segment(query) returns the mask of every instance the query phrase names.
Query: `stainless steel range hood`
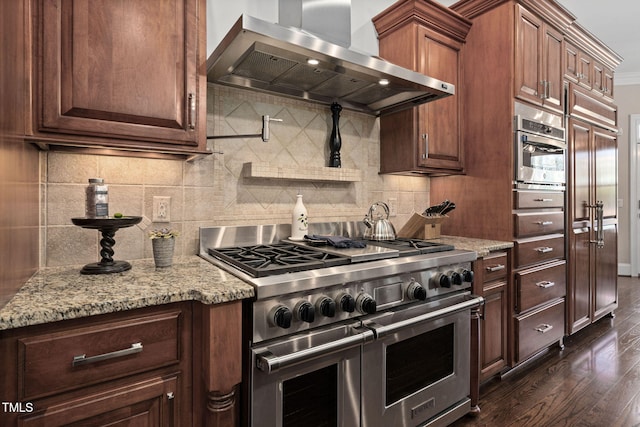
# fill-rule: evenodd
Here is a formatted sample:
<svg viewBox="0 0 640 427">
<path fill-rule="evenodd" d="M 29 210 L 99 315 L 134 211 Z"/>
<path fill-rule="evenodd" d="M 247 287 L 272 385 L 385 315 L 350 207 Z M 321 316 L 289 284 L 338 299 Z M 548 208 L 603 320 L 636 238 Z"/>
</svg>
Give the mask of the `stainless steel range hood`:
<svg viewBox="0 0 640 427">
<path fill-rule="evenodd" d="M 345 108 L 376 115 L 398 111 L 455 94 L 455 89 L 453 85 L 324 40 L 297 28 L 270 23 L 244 14 L 238 20 L 209 58 L 207 64 L 209 82 L 262 91 L 324 104 L 339 103 Z M 309 64 L 309 60 L 319 61 L 314 65 Z"/>
</svg>

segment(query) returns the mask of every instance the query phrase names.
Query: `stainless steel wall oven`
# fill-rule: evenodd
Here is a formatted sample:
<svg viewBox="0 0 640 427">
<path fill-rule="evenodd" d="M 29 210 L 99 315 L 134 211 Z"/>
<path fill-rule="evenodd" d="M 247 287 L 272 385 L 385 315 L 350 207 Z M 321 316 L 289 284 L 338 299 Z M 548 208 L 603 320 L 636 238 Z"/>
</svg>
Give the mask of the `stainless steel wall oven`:
<svg viewBox="0 0 640 427">
<path fill-rule="evenodd" d="M 566 181 L 566 149 L 565 130 L 562 116 L 556 115 L 516 102 L 514 123 L 515 129 L 515 156 L 514 161 L 516 186 L 522 188 L 531 188 L 531 185 L 536 185 L 540 188 L 564 188 Z"/>
<path fill-rule="evenodd" d="M 216 227 L 201 229 L 201 256 L 254 285 L 256 298 L 246 304 L 244 316 L 245 352 L 244 400 L 245 424 L 255 427 L 308 427 L 445 426 L 470 411 L 470 330 L 473 310 L 477 311 L 484 299 L 470 294 L 473 275 L 470 264 L 476 257 L 475 252 L 455 250 L 450 246 L 432 242 L 401 239 L 390 242 L 366 242 L 366 247 L 343 249 L 313 246 L 308 242 L 292 242 L 288 225 L 250 227 Z M 363 230 L 360 223 L 311 224 L 313 234 L 361 237 Z"/>
</svg>

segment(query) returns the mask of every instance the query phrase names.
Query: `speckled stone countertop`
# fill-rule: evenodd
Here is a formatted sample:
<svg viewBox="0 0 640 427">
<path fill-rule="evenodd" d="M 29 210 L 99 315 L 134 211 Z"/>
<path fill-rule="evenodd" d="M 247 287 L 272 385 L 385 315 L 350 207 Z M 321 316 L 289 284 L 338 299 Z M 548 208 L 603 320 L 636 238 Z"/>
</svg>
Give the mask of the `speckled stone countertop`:
<svg viewBox="0 0 640 427">
<path fill-rule="evenodd" d="M 195 255 L 175 260 L 171 268 L 157 270 L 152 260 L 131 261 L 132 269 L 126 272 L 102 275 L 83 275 L 79 273 L 81 267 L 45 268 L 32 277 L 4 307 L 0 308 L 0 330 L 127 310 L 182 301 L 193 300 L 208 304 L 214 304 L 253 297 L 255 292 L 252 286 Z"/>
<path fill-rule="evenodd" d="M 456 249 L 477 251 L 478 258 L 486 257 L 490 252 L 500 250 L 508 249 L 513 247 L 513 242 L 489 240 L 456 236 L 444 235 L 436 239 L 430 239 L 430 241 L 453 245 Z"/>
<path fill-rule="evenodd" d="M 188 300 L 198 301 L 208 305 L 254 297 L 254 290 L 252 286 L 195 255 L 175 260 L 172 268 L 156 270 L 152 260 L 142 260 L 132 261 L 133 268 L 126 272 L 103 275 L 80 275 L 80 267 L 46 268 L 36 274 L 21 289 L 0 311 L 0 330 L 9 329 L 69 319 L 78 318 Z M 483 257 L 494 251 L 514 247 L 512 242 L 497 241 L 453 236 L 443 236 L 432 241 L 453 245 L 457 249 L 477 251 L 479 257 Z"/>
</svg>

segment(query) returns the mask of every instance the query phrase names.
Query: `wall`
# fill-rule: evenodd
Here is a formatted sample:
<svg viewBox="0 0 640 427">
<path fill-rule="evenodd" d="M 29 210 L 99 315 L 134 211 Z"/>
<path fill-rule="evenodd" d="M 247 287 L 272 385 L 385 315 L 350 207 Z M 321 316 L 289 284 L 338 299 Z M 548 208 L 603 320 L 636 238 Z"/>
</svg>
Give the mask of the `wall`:
<svg viewBox="0 0 640 427">
<path fill-rule="evenodd" d="M 209 147 L 215 154 L 190 162 L 87 155 L 57 152 L 43 153 L 43 184 L 44 215 L 42 259 L 45 266 L 80 265 L 99 260 L 99 232 L 73 226 L 70 219 L 84 215 L 84 190 L 88 178 L 100 176 L 109 184 L 110 212 L 152 217 L 152 203 L 154 195 L 171 196 L 171 227 L 181 232 L 177 247 L 177 256 L 197 254 L 199 226 L 289 223 L 296 193 L 302 193 L 312 222 L 348 220 L 361 220 L 375 201 L 397 198 L 398 216 L 390 219 L 398 229 L 406 222 L 413 210 L 422 211 L 429 205 L 429 177 L 379 176 L 379 120 L 372 116 L 343 110 L 340 121 L 340 131 L 343 141 L 341 155 L 343 168 L 362 170 L 364 180 L 357 182 L 295 181 L 275 179 L 245 178 L 242 173 L 246 162 L 262 162 L 299 171 L 309 166 L 327 166 L 328 144 L 332 122 L 329 107 L 215 85 L 208 85 L 208 135 L 239 135 L 260 133 L 263 114 L 282 119 L 282 123 L 272 122 L 270 142 L 264 143 L 261 138 L 228 138 L 209 140 Z M 167 226 L 158 222 L 145 231 L 140 225 L 120 230 L 116 233 L 115 258 L 130 260 L 151 257 L 151 244 L 146 235 L 149 229 Z"/>
<path fill-rule="evenodd" d="M 621 132 L 618 138 L 618 144 L 619 148 L 618 157 L 618 173 L 619 183 L 618 198 L 622 200 L 623 206 L 619 208 L 619 234 L 618 247 L 620 272 L 628 274 L 628 266 L 630 263 L 630 215 L 629 210 L 631 205 L 634 205 L 639 202 L 630 199 L 629 186 L 630 179 L 636 179 L 629 176 L 629 161 L 630 157 L 629 140 L 630 129 L 629 128 L 629 115 L 640 113 L 640 83 L 628 85 L 615 86 L 615 101 L 618 106 L 618 126 Z"/>
</svg>

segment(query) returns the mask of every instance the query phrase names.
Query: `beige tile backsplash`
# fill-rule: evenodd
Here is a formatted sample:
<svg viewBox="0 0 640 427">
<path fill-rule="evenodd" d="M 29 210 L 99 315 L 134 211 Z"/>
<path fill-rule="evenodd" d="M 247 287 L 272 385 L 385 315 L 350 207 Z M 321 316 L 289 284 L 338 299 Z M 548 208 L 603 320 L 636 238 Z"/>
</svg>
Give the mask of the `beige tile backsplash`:
<svg viewBox="0 0 640 427">
<path fill-rule="evenodd" d="M 171 196 L 171 224 L 153 223 L 144 231 L 139 225 L 116 232 L 115 259 L 151 258 L 151 243 L 146 234 L 149 229 L 168 226 L 181 231 L 176 247 L 176 256 L 196 254 L 198 249 L 198 232 L 200 226 L 287 223 L 298 192 L 302 194 L 312 222 L 348 220 L 362 220 L 372 202 L 393 198 L 397 200 L 398 216 L 390 218 L 398 230 L 415 210 L 422 211 L 429 203 L 429 178 L 379 175 L 379 121 L 374 117 L 346 110 L 341 112 L 340 131 L 342 139 L 341 158 L 343 168 L 362 170 L 363 180 L 354 182 L 305 181 L 243 177 L 243 165 L 248 162 L 267 163 L 271 166 L 301 170 L 309 166 L 325 167 L 329 154 L 328 142 L 332 123 L 330 109 L 325 106 L 213 85 L 208 86 L 208 131 L 210 135 L 240 135 L 261 133 L 263 115 L 284 120 L 271 123 L 271 138 L 267 143 L 258 138 L 226 138 L 209 140 L 209 147 L 215 154 L 193 161 L 160 160 L 50 152 L 43 153 L 42 189 L 43 237 L 41 260 L 42 266 L 80 265 L 99 260 L 99 232 L 73 226 L 70 218 L 84 216 L 85 186 L 89 177 L 102 177 L 109 186 L 110 214 L 118 212 L 152 218 L 153 196 Z"/>
</svg>

